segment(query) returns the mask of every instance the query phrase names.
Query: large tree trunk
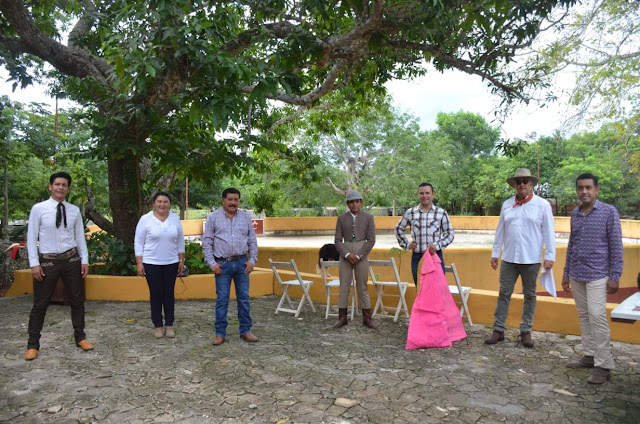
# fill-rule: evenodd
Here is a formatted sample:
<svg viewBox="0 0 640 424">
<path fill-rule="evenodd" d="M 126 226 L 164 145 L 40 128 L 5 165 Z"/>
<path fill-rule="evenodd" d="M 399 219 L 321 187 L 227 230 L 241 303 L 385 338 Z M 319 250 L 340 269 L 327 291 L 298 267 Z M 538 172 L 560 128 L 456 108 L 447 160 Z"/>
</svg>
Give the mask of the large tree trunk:
<svg viewBox="0 0 640 424">
<path fill-rule="evenodd" d="M 108 162 L 109 192 L 110 206 L 113 216 L 114 233 L 116 237 L 127 243 L 133 244 L 136 226 L 140 216 L 144 213 L 144 208 L 142 196 L 139 161 L 137 156 L 131 155 L 125 158 L 117 158 L 109 157 Z"/>
</svg>

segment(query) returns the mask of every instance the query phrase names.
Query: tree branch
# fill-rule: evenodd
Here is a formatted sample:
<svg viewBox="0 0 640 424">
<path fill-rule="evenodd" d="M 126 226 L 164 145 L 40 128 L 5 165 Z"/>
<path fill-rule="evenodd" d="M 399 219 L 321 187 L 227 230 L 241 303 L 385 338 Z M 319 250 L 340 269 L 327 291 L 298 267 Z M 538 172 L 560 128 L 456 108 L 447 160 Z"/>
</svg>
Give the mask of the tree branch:
<svg viewBox="0 0 640 424">
<path fill-rule="evenodd" d="M 97 81 L 108 87 L 107 76 L 103 71 L 110 68 L 102 59 L 94 57 L 89 53 L 80 49 L 67 47 L 49 37 L 40 31 L 30 17 L 23 3 L 18 0 L 0 0 L 0 10 L 7 20 L 19 35 L 19 42 L 26 48 L 21 51 L 10 50 L 16 53 L 27 52 L 44 60 L 66 75 L 78 77 L 92 77 Z M 3 43 L 7 48 L 18 47 L 17 42 L 10 45 Z"/>
<path fill-rule="evenodd" d="M 95 207 L 96 203 L 95 198 L 92 192 L 90 185 L 86 185 L 85 188 L 87 195 L 88 201 L 85 207 L 85 216 L 88 218 L 96 225 L 104 231 L 112 234 L 116 231 L 113 223 L 97 211 Z"/>
</svg>

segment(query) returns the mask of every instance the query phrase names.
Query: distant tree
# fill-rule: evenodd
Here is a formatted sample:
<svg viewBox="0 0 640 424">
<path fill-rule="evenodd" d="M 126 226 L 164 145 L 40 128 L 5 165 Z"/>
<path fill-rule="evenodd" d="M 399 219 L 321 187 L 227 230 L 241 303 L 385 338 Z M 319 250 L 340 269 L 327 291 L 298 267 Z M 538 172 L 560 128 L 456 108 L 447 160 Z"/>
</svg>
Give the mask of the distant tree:
<svg viewBox="0 0 640 424">
<path fill-rule="evenodd" d="M 474 176 L 471 190 L 473 194 L 473 201 L 480 214 L 485 215 L 499 215 L 502 203 L 508 198 L 513 195 L 512 190 L 506 183 L 506 179 L 514 174 L 508 165 L 508 160 L 504 158 L 491 157 L 481 161 L 478 169 L 478 173 Z"/>
<path fill-rule="evenodd" d="M 575 189 L 575 178 L 582 173 L 590 172 L 599 177 L 601 189 L 598 199 L 611 203 L 616 203 L 620 191 L 624 185 L 624 172 L 622 168 L 622 156 L 612 147 L 616 143 L 602 130 L 598 132 L 590 132 L 573 135 L 566 143 L 566 154 L 555 170 L 554 174 L 552 194 L 556 196 L 561 204 L 569 204 L 577 201 Z"/>
<path fill-rule="evenodd" d="M 438 150 L 444 153 L 443 162 L 444 166 L 438 176 L 437 186 L 440 193 L 439 198 L 448 209 L 450 213 L 458 214 L 474 213 L 474 196 L 472 189 L 476 175 L 480 174 L 482 162 L 491 156 L 500 139 L 499 130 L 490 126 L 482 116 L 468 112 L 461 111 L 453 113 L 438 113 L 436 122 L 439 128 L 429 133 Z"/>
<path fill-rule="evenodd" d="M 590 0 L 569 11 L 567 17 L 554 27 L 555 34 L 545 38 L 550 40 L 533 60 L 540 65 L 550 68 L 549 77 L 554 78 L 560 73 L 575 76 L 575 84 L 569 93 L 570 103 L 578 108 L 573 120 L 590 119 L 599 123 L 631 121 L 627 128 L 635 128 L 640 118 L 640 20 L 640 2 L 625 0 Z"/>
</svg>

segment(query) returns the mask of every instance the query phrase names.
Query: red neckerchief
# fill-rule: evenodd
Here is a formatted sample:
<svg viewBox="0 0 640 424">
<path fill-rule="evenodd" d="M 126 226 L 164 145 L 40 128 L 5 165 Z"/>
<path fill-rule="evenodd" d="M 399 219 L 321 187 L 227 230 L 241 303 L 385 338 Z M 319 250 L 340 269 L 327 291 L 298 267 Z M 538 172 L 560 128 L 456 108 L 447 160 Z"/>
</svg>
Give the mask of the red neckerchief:
<svg viewBox="0 0 640 424">
<path fill-rule="evenodd" d="M 513 208 L 520 206 L 530 201 L 533 197 L 533 192 L 530 192 L 530 193 L 524 200 L 520 201 L 516 198 L 515 203 L 513 206 Z"/>
</svg>

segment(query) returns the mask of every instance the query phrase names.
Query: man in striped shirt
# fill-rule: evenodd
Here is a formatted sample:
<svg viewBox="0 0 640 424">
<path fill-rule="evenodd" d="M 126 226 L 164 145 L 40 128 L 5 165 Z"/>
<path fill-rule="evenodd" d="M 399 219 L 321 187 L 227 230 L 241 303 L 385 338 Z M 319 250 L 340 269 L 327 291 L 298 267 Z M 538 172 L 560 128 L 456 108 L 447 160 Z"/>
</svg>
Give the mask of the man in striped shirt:
<svg viewBox="0 0 640 424">
<path fill-rule="evenodd" d="M 615 207 L 601 202 L 597 198 L 599 191 L 598 178 L 589 173 L 579 175 L 576 181 L 576 191 L 581 204 L 571 215 L 571 229 L 562 284 L 564 291 L 570 291 L 573 287 L 573 295 L 579 318 L 582 336 L 582 347 L 584 355 L 581 359 L 567 364 L 568 368 L 592 370 L 587 382 L 594 384 L 602 384 L 610 379 L 610 370 L 615 367 L 610 342 L 610 332 L 606 310 L 607 294 L 612 294 L 617 292 L 623 266 L 623 247 L 619 214 Z"/>
<path fill-rule="evenodd" d="M 454 232 L 447 211 L 432 204 L 434 190 L 432 184 L 424 182 L 418 188 L 419 205 L 409 209 L 398 223 L 395 229 L 397 239 L 401 248 L 413 251 L 411 266 L 415 286 L 417 286 L 417 270 L 420 261 L 427 250 L 430 254 L 437 253 L 441 261 L 442 268 L 444 273 L 444 262 L 442 252 L 454 239 Z M 412 241 L 408 242 L 405 231 L 408 224 L 410 228 Z"/>
<path fill-rule="evenodd" d="M 231 187 L 224 190 L 222 194 L 222 208 L 214 211 L 208 216 L 203 235 L 202 246 L 205 260 L 215 275 L 216 288 L 215 325 L 216 334 L 213 344 L 220 345 L 226 340 L 227 316 L 231 282 L 233 280 L 235 288 L 238 308 L 239 330 L 239 337 L 249 342 L 257 342 L 258 338 L 251 332 L 252 322 L 250 315 L 249 292 L 249 275 L 252 271 L 257 261 L 257 240 L 251 218 L 247 212 L 239 208 L 241 193 L 235 188 Z"/>
</svg>

